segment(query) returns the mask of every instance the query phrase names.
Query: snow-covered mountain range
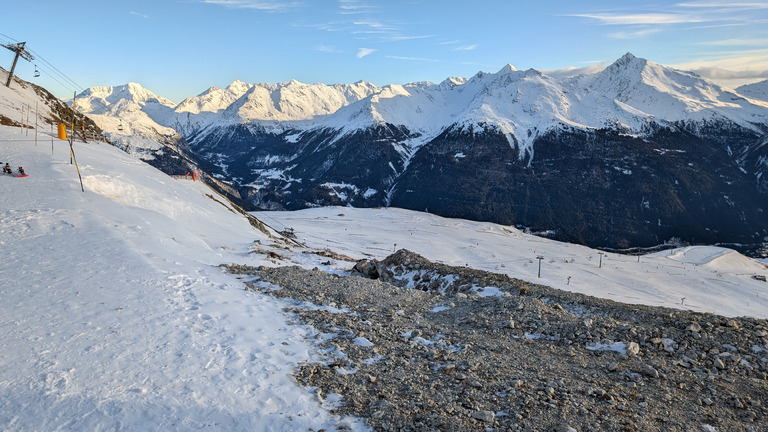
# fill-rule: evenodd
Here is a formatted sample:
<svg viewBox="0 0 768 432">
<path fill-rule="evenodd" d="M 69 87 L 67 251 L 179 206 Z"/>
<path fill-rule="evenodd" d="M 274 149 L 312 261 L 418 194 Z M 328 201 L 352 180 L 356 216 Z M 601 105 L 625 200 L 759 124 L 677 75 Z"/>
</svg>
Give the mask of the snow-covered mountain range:
<svg viewBox="0 0 768 432">
<path fill-rule="evenodd" d="M 152 123 L 182 131 L 187 136 L 206 128 L 236 125 L 254 125 L 273 130 L 302 130 L 322 128 L 343 129 L 348 132 L 388 124 L 404 127 L 427 138 L 432 138 L 449 126 L 496 125 L 504 132 L 526 143 L 532 143 L 536 132 L 541 133 L 559 125 L 598 129 L 618 126 L 631 133 L 643 134 L 649 122 L 668 123 L 726 119 L 742 126 L 753 128 L 755 123 L 765 124 L 768 119 L 768 82 L 744 86 L 737 91 L 726 89 L 693 73 L 672 69 L 628 54 L 598 73 L 557 80 L 533 69 L 521 71 L 508 64 L 496 73 L 479 73 L 471 78 L 449 78 L 439 84 L 424 82 L 379 87 L 366 82 L 344 85 L 306 84 L 294 80 L 277 84 L 250 84 L 237 80 L 225 88 L 213 87 L 176 105 L 135 83 L 112 87 L 93 87 L 77 96 L 79 110 L 85 113 L 125 118 L 125 123 L 147 125 Z M 137 109 L 146 114 L 146 118 L 131 116 Z"/>
<path fill-rule="evenodd" d="M 175 106 L 136 84 L 87 90 L 77 98 L 81 111 L 96 115 L 97 122 L 118 142 L 137 142 L 133 148 L 148 148 L 141 140 L 164 137 L 206 170 L 232 185 L 244 205 L 268 209 L 295 209 L 319 205 L 396 206 L 454 216 L 528 226 L 535 230 L 554 232 L 562 239 L 600 246 L 622 247 L 657 243 L 678 236 L 690 241 L 760 243 L 768 236 L 764 204 L 768 199 L 768 103 L 759 83 L 732 91 L 693 73 L 669 68 L 628 53 L 598 73 L 557 79 L 536 70 L 519 71 L 509 64 L 496 73 L 479 73 L 470 78 L 450 78 L 438 84 L 424 82 L 380 87 L 364 82 L 347 85 L 306 84 L 295 81 L 277 84 L 248 84 L 237 80 L 226 88 L 212 88 Z M 568 224 L 563 212 L 576 213 Z"/>
</svg>

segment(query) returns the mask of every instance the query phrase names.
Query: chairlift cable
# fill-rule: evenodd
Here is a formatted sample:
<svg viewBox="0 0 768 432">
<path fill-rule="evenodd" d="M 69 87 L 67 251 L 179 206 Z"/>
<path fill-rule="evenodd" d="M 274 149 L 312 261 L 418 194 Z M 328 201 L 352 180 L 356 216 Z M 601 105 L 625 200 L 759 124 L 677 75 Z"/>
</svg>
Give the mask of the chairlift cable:
<svg viewBox="0 0 768 432">
<path fill-rule="evenodd" d="M 65 88 L 70 91 L 75 91 L 78 89 L 74 89 L 69 85 L 62 82 L 53 75 L 55 74 L 47 74 L 47 78 L 48 77 L 52 79 L 61 85 Z"/>
<path fill-rule="evenodd" d="M 37 59 L 44 63 L 54 71 L 61 77 L 72 85 L 76 90 L 80 90 L 84 88 L 69 77 L 57 68 L 54 65 L 34 51 L 30 49 L 29 51 L 36 56 Z"/>
<path fill-rule="evenodd" d="M 12 41 L 16 43 L 19 43 L 19 41 L 13 38 L 2 33 L 0 33 L 0 37 L 1 36 L 8 39 L 8 40 Z"/>
<path fill-rule="evenodd" d="M 35 56 L 36 60 L 39 60 L 39 64 L 35 63 L 35 77 L 39 76 L 38 66 L 41 69 L 50 69 L 45 73 L 59 84 L 71 91 L 77 92 L 84 88 L 43 57 L 36 52 L 27 48 L 26 51 Z M 0 33 L 0 42 L 4 43 L 7 42 L 19 43 L 19 41 L 5 34 Z M 58 75 L 61 80 L 57 79 L 54 75 Z"/>
</svg>

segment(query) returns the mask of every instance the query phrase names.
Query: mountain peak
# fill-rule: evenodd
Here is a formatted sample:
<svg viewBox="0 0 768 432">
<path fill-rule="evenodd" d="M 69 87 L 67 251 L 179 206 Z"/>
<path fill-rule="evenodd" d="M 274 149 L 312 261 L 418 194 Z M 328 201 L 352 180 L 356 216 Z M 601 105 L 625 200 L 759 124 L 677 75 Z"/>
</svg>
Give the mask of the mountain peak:
<svg viewBox="0 0 768 432">
<path fill-rule="evenodd" d="M 619 60 L 627 61 L 628 62 L 633 60 L 637 58 L 637 57 L 632 54 L 631 52 L 628 52 L 624 54 Z"/>
<path fill-rule="evenodd" d="M 499 74 L 504 73 L 511 72 L 515 72 L 519 70 L 512 64 L 507 64 L 498 72 Z"/>
<path fill-rule="evenodd" d="M 143 107 L 149 105 L 159 105 L 168 108 L 172 108 L 176 105 L 171 101 L 157 95 L 140 84 L 135 82 L 130 82 L 126 84 L 117 86 L 97 86 L 86 89 L 77 96 L 77 103 L 81 110 L 96 114 L 104 114 L 113 107 L 129 102 Z"/>
<path fill-rule="evenodd" d="M 225 89 L 235 94 L 239 97 L 249 90 L 249 89 L 254 86 L 236 78 L 232 83 L 225 88 Z"/>
<path fill-rule="evenodd" d="M 440 87 L 445 88 L 453 88 L 453 87 L 465 84 L 468 80 L 467 78 L 459 77 L 450 77 L 448 78 L 447 78 L 439 84 Z"/>
<path fill-rule="evenodd" d="M 140 83 L 134 82 L 129 82 L 122 87 L 124 87 L 130 90 L 146 90 Z"/>
<path fill-rule="evenodd" d="M 610 65 L 607 69 L 611 69 L 616 70 L 629 68 L 635 66 L 641 69 L 649 62 L 642 58 L 638 58 L 628 51 L 627 53 Z"/>
</svg>

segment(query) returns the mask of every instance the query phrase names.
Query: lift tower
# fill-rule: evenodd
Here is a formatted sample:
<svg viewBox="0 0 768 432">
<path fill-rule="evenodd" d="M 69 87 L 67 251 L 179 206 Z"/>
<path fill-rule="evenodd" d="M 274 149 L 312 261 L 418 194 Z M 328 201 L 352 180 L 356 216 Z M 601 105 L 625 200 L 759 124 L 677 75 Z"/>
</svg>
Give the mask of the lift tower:
<svg viewBox="0 0 768 432">
<path fill-rule="evenodd" d="M 27 51 L 26 52 L 25 46 L 26 42 L 21 42 L 17 44 L 0 44 L 7 49 L 12 50 L 15 54 L 12 66 L 8 75 L 6 86 L 9 87 L 12 80 L 15 68 L 19 57 L 21 57 L 28 61 L 34 60 L 34 56 Z"/>
</svg>

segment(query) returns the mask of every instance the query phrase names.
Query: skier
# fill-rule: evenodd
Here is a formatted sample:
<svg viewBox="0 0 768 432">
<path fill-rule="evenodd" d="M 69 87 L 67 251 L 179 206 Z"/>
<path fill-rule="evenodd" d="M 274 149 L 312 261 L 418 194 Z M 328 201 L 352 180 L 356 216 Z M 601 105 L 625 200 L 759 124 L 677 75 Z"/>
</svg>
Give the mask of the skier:
<svg viewBox="0 0 768 432">
<path fill-rule="evenodd" d="M 4 167 L 3 168 L 3 172 L 5 173 L 12 174 L 12 170 L 9 164 L 10 163 L 6 163 Z"/>
<path fill-rule="evenodd" d="M 25 175 L 25 173 L 23 169 L 24 168 L 20 166 L 19 165 L 18 170 L 19 175 Z"/>
</svg>

